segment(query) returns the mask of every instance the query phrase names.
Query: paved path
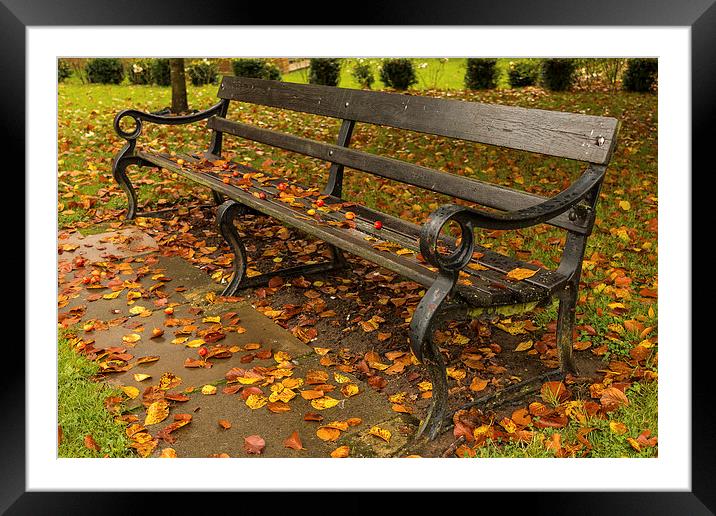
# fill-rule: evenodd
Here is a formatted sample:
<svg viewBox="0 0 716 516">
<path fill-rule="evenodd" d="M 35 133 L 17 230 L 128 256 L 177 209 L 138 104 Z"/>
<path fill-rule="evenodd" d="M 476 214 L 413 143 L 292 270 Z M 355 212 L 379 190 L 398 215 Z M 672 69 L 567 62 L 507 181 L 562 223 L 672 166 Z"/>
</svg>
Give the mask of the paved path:
<svg viewBox="0 0 716 516">
<path fill-rule="evenodd" d="M 98 361 L 127 371 L 107 373 L 106 381 L 138 396 L 125 402 L 132 415 L 127 422 L 131 429 L 151 435 L 153 444 L 144 453 L 154 457 L 170 446 L 179 457 L 203 457 L 224 454 L 234 457 L 325 457 L 341 445 L 348 445 L 351 456 L 402 456 L 409 438 L 415 432 L 415 419 L 393 412 L 388 401 L 349 373 L 339 371 L 335 365 L 321 365 L 322 356 L 245 302 L 216 302 L 220 287 L 205 273 L 178 257 L 160 257 L 155 241 L 136 227 L 84 237 L 78 233 L 61 236 L 59 262 L 60 322 L 80 325 L 79 337 L 99 352 Z M 228 371 L 257 371 L 264 376 L 252 386 L 261 388 L 261 396 L 287 400 L 284 404 L 267 404 L 252 410 L 241 393 L 253 385 L 226 381 Z M 225 350 L 226 358 L 208 358 L 211 367 L 184 367 L 187 359 L 200 362 L 199 347 L 186 346 L 202 337 L 208 350 Z M 157 424 L 145 424 L 147 405 L 169 395 L 169 415 Z M 335 406 L 321 410 L 300 394 L 304 390 L 315 396 L 317 381 L 325 397 L 339 401 Z M 266 443 L 261 455 L 249 455 L 244 448 L 244 437 L 259 434 Z M 162 437 L 160 431 L 175 421 L 176 414 L 190 414 L 192 422 Z M 333 422 L 340 429 L 336 442 L 319 439 L 318 428 Z M 95 269 L 106 272 L 95 289 L 81 281 Z M 305 450 L 285 448 L 284 441 L 296 431 Z M 368 432 L 376 425 L 392 434 L 387 442 Z M 304 420 L 308 412 L 323 416 L 322 422 Z M 202 394 L 203 386 L 216 386 L 216 394 Z M 154 328 L 164 331 L 160 337 L 151 338 Z M 285 384 L 294 392 L 280 396 Z M 350 396 L 346 384 L 359 393 Z M 230 423 L 230 428 L 221 427 L 219 420 Z M 143 357 L 159 357 L 143 364 Z M 171 307 L 174 313 L 166 314 L 164 308 Z M 275 414 L 269 408 L 286 410 Z M 336 434 L 332 429 L 322 433 Z"/>
</svg>

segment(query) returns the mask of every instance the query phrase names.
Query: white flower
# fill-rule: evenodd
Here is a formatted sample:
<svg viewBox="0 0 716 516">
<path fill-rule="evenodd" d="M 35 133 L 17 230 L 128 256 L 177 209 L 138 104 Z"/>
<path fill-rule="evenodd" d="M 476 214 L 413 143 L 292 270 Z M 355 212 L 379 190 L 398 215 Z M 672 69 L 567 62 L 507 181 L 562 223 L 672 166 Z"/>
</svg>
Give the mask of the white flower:
<svg viewBox="0 0 716 516">
<path fill-rule="evenodd" d="M 135 63 L 132 67 L 134 73 L 137 74 L 142 72 L 143 70 L 143 68 L 139 65 Z"/>
</svg>

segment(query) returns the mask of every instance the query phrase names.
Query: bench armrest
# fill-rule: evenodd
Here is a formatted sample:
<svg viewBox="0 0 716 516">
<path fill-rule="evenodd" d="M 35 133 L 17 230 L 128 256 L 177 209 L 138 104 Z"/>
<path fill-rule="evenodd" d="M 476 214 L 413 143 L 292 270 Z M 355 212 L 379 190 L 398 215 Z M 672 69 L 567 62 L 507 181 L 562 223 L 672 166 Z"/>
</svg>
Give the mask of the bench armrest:
<svg viewBox="0 0 716 516">
<path fill-rule="evenodd" d="M 209 118 L 215 115 L 222 115 L 225 102 L 223 100 L 206 110 L 188 115 L 174 116 L 167 116 L 142 112 L 134 109 L 124 110 L 118 113 L 115 117 L 113 125 L 116 133 L 121 137 L 127 140 L 136 140 L 141 133 L 143 121 L 167 125 L 178 125 L 191 123 Z M 120 124 L 121 120 L 126 117 L 130 117 L 134 119 L 135 123 L 135 129 L 131 132 L 126 132 L 121 129 Z"/>
<path fill-rule="evenodd" d="M 452 204 L 445 204 L 431 213 L 421 230 L 419 243 L 421 254 L 432 265 L 444 272 L 456 273 L 470 262 L 474 246 L 473 231 L 474 227 L 503 230 L 524 228 L 547 221 L 574 208 L 575 219 L 584 222 L 592 215 L 591 208 L 579 203 L 601 183 L 606 170 L 605 166 L 590 165 L 584 173 L 566 189 L 553 197 L 528 208 L 512 211 L 498 213 Z M 452 221 L 459 223 L 462 235 L 459 247 L 449 255 L 439 253 L 437 249 L 440 232 L 444 225 Z"/>
</svg>

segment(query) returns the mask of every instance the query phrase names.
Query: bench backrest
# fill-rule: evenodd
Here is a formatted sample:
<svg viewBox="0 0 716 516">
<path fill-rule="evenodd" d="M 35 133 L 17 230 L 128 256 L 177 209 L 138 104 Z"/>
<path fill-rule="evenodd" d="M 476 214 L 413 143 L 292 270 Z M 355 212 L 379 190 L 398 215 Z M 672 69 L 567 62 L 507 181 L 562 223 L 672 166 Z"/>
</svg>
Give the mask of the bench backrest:
<svg viewBox="0 0 716 516">
<path fill-rule="evenodd" d="M 409 95 L 225 76 L 219 88 L 218 97 L 228 101 L 238 101 L 343 119 L 338 146 L 216 117 L 209 120 L 209 128 L 288 150 L 399 181 L 500 210 L 511 210 L 529 207 L 544 200 L 539 196 L 346 147 L 355 122 L 363 122 L 571 159 L 606 166 L 614 149 L 618 121 L 613 118 Z M 564 214 L 548 222 L 562 228 L 583 232 L 584 228 L 576 227 Z"/>
</svg>

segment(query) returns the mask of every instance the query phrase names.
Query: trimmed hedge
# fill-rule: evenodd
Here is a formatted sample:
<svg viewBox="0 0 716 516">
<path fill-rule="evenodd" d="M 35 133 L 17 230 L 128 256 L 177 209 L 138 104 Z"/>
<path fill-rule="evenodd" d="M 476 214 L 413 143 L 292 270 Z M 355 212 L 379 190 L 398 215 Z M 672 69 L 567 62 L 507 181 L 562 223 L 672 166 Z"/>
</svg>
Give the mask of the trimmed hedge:
<svg viewBox="0 0 716 516">
<path fill-rule="evenodd" d="M 576 67 L 576 63 L 574 59 L 566 59 L 560 58 L 558 59 L 543 59 L 541 67 L 541 82 L 544 87 L 552 91 L 565 91 L 570 89 L 574 81 Z"/>
<path fill-rule="evenodd" d="M 88 60 L 85 66 L 87 76 L 89 83 L 112 84 L 120 84 L 124 78 L 124 69 L 120 60 L 116 58 L 97 58 Z"/>
<path fill-rule="evenodd" d="M 340 78 L 341 63 L 341 59 L 333 58 L 310 58 L 309 83 L 313 84 L 333 86 L 337 86 Z"/>
<path fill-rule="evenodd" d="M 412 60 L 407 58 L 391 58 L 383 60 L 380 71 L 380 77 L 382 82 L 387 86 L 399 90 L 406 90 L 412 85 L 417 83 L 417 79 L 414 65 Z"/>
<path fill-rule="evenodd" d="M 256 58 L 244 58 L 232 60 L 232 69 L 235 76 L 273 80 L 281 80 L 281 76 L 280 71 L 276 65 L 266 59 Z"/>
<path fill-rule="evenodd" d="M 465 79 L 465 85 L 467 89 L 475 90 L 482 89 L 491 89 L 496 87 L 498 75 L 497 63 L 497 59 L 485 58 L 468 58 Z"/>
<path fill-rule="evenodd" d="M 641 58 L 639 59 L 629 59 L 623 78 L 623 87 L 626 91 L 635 92 L 650 92 L 656 83 L 658 72 L 658 60 L 653 58 Z"/>
</svg>

